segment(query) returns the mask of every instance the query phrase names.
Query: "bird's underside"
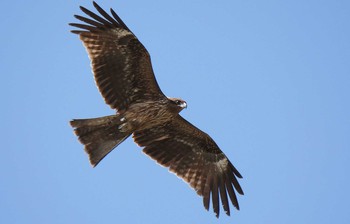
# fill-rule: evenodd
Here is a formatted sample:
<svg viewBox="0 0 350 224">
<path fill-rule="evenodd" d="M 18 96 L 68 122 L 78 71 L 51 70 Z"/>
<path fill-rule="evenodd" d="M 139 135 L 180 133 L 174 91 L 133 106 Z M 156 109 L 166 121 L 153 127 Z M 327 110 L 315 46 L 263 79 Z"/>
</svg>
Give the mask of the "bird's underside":
<svg viewBox="0 0 350 224">
<path fill-rule="evenodd" d="M 101 15 L 96 14 L 83 7 L 79 7 L 88 17 L 76 15 L 74 16 L 83 23 L 71 23 L 70 25 L 80 29 L 71 31 L 78 34 L 88 52 L 97 86 L 106 103 L 116 110 L 116 115 L 89 119 L 75 119 L 70 122 L 81 143 L 85 146 L 85 150 L 88 154 L 91 164 L 95 166 L 110 152 L 132 134 L 136 143 L 143 148 L 143 152 L 187 182 L 203 199 L 204 206 L 208 210 L 211 197 L 214 212 L 219 216 L 219 198 L 226 214 L 230 216 L 229 200 L 239 210 L 239 206 L 235 192 L 243 195 L 243 191 L 237 180 L 241 175 L 215 143 L 210 136 L 194 126 L 179 115 L 179 112 L 187 106 L 186 102 L 180 99 L 166 97 L 159 88 L 154 75 L 149 54 L 142 44 L 113 10 L 111 8 L 111 16 L 107 13 L 93 1 L 94 6 Z"/>
</svg>

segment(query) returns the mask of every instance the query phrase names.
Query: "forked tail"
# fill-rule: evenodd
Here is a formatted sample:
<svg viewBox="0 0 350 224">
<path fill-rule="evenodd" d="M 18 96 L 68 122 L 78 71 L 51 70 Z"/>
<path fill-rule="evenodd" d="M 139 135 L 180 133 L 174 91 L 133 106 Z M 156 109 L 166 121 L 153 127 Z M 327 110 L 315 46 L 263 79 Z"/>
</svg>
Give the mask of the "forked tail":
<svg viewBox="0 0 350 224">
<path fill-rule="evenodd" d="M 120 131 L 126 119 L 121 119 L 121 117 L 117 115 L 88 119 L 75 119 L 69 122 L 74 129 L 75 134 L 77 135 L 80 142 L 85 146 L 85 150 L 89 156 L 90 163 L 95 167 L 105 156 L 121 143 L 128 137 L 133 133 L 131 132 Z"/>
</svg>

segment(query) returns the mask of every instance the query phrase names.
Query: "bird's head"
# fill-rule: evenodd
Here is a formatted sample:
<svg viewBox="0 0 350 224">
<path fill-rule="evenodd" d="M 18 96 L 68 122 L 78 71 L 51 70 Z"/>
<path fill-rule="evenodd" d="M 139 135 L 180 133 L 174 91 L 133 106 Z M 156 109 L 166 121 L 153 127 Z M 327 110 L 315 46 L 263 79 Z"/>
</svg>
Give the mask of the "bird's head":
<svg viewBox="0 0 350 224">
<path fill-rule="evenodd" d="M 179 112 L 185 108 L 187 108 L 187 104 L 186 101 L 183 100 L 178 98 L 167 98 L 170 100 L 170 104 L 171 108 L 172 108 L 179 113 Z"/>
</svg>

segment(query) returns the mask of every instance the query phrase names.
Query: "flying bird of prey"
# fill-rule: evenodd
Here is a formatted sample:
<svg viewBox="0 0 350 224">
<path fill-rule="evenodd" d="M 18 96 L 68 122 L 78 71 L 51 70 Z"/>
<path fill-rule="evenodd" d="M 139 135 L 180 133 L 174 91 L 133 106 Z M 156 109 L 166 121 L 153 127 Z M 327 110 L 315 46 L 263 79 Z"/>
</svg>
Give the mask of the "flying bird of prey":
<svg viewBox="0 0 350 224">
<path fill-rule="evenodd" d="M 106 102 L 111 108 L 116 110 L 116 114 L 99 118 L 85 119 L 74 119 L 70 123 L 88 155 L 91 163 L 94 167 L 110 152 L 132 134 L 136 143 L 143 148 L 143 152 L 181 178 L 191 186 L 203 199 L 204 206 L 208 211 L 211 197 L 214 212 L 219 216 L 219 197 L 226 215 L 230 215 L 229 200 L 239 211 L 239 206 L 235 191 L 243 195 L 242 189 L 237 180 L 241 175 L 209 135 L 199 129 L 180 116 L 179 112 L 188 106 L 183 99 L 166 97 L 160 89 L 154 76 L 149 53 L 133 33 L 111 8 L 111 16 L 103 10 L 100 6 L 92 2 L 100 16 L 83 7 L 79 7 L 88 17 L 77 15 L 74 17 L 84 23 L 70 23 L 70 25 L 79 29 L 70 31 L 79 35 L 89 55 L 96 84 Z"/>
</svg>

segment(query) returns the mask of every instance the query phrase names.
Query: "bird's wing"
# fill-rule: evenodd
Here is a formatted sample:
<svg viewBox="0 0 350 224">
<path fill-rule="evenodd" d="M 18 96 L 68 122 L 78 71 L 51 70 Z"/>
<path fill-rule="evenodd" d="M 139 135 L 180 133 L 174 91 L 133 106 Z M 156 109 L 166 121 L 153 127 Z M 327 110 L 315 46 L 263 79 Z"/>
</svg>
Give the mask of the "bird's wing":
<svg viewBox="0 0 350 224">
<path fill-rule="evenodd" d="M 217 217 L 219 216 L 219 194 L 226 214 L 230 215 L 230 211 L 227 193 L 233 205 L 239 210 L 239 206 L 234 189 L 239 193 L 243 195 L 242 189 L 237 181 L 237 177 L 242 179 L 241 175 L 215 143 L 211 137 L 191 124 L 179 115 L 176 118 L 162 126 L 158 126 L 150 129 L 138 131 L 134 133 L 133 137 L 136 143 L 144 148 L 142 151 L 160 164 L 168 168 L 178 176 L 188 183 L 199 195 L 203 196 L 203 202 L 206 209 L 209 210 L 210 196 L 211 195 L 214 211 Z"/>
<path fill-rule="evenodd" d="M 68 24 L 82 30 L 72 30 L 72 32 L 79 35 L 88 53 L 91 63 L 96 83 L 107 104 L 109 104 L 113 109 L 122 110 L 126 109 L 131 103 L 150 99 L 154 100 L 156 99 L 165 98 L 156 81 L 153 71 L 149 54 L 142 44 L 119 17 L 111 8 L 112 17 L 104 11 L 100 6 L 93 2 L 93 4 L 101 16 L 94 13 L 83 7 L 79 7 L 88 17 L 76 15 L 74 16 L 84 24 L 72 23 Z"/>
</svg>

